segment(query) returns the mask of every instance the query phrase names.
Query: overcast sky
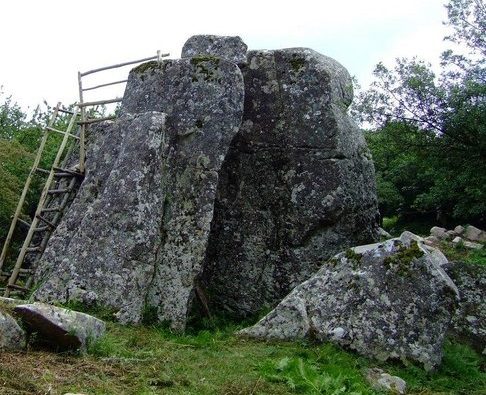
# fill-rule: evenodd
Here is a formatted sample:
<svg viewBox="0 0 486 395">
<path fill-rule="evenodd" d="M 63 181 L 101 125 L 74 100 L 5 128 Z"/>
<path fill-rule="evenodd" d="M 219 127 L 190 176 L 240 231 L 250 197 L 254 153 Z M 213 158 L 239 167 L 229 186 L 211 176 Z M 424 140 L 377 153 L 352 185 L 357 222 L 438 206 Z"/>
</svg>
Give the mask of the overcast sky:
<svg viewBox="0 0 486 395">
<path fill-rule="evenodd" d="M 443 38 L 445 30 L 441 22 L 447 19 L 443 0 L 321 0 L 266 1 L 262 0 L 226 1 L 206 0 L 202 1 L 172 0 L 167 1 L 143 0 L 130 1 L 94 0 L 71 1 L 51 0 L 38 1 L 13 0 L 2 2 L 0 12 L 0 35 L 2 42 L 0 57 L 0 83 L 5 91 L 24 107 L 33 107 L 44 100 L 53 105 L 59 100 L 69 103 L 77 100 L 77 72 L 121 62 L 155 55 L 158 49 L 171 53 L 171 57 L 179 57 L 181 48 L 188 37 L 194 34 L 240 35 L 251 49 L 271 49 L 291 47 L 310 47 L 341 62 L 363 86 L 370 82 L 372 70 L 380 60 L 391 66 L 395 57 L 417 55 L 432 62 L 437 62 L 439 54 L 444 48 Z M 124 79 L 130 69 L 126 68 L 116 72 L 99 74 L 100 80 L 93 78 L 86 81 L 85 85 Z M 110 90 L 98 91 L 85 99 L 91 100 L 116 96 L 123 93 Z"/>
</svg>

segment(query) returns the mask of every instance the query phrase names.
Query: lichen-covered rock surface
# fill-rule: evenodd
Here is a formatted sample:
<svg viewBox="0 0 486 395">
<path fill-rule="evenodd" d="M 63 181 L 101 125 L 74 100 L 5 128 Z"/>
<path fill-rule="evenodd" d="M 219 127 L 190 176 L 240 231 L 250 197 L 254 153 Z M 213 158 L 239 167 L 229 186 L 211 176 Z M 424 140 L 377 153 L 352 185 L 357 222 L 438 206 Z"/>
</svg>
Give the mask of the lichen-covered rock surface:
<svg viewBox="0 0 486 395">
<path fill-rule="evenodd" d="M 162 223 L 163 189 L 161 176 L 164 154 L 165 114 L 150 112 L 135 115 L 125 115 L 116 122 L 98 130 L 95 142 L 90 146 L 89 167 L 81 188 L 69 211 L 52 237 L 37 269 L 36 275 L 40 284 L 35 294 L 35 300 L 65 302 L 74 300 L 90 305 L 98 304 L 118 311 L 121 322 L 138 322 L 145 302 L 147 289 L 153 277 L 157 249 L 160 243 L 160 228 Z"/>
<path fill-rule="evenodd" d="M 40 285 L 35 294 L 37 300 L 66 302 L 72 300 L 114 308 L 121 323 L 140 322 L 144 311 L 156 308 L 159 320 L 170 322 L 173 328 L 184 329 L 195 278 L 200 274 L 212 220 L 218 173 L 229 146 L 240 125 L 243 111 L 244 88 L 242 75 L 236 64 L 217 58 L 194 58 L 146 63 L 134 69 L 130 74 L 118 121 L 95 133 L 94 141 L 90 146 L 87 162 L 88 170 L 80 191 L 69 212 L 54 235 L 37 270 L 36 277 Z"/>
<path fill-rule="evenodd" d="M 131 72 L 122 107 L 122 111 L 133 112 L 151 110 L 162 111 L 167 114 L 167 126 L 172 139 L 168 143 L 168 162 L 162 171 L 165 187 L 162 239 L 155 273 L 147 298 L 147 307 L 157 309 L 159 319 L 171 322 L 173 328 L 180 329 L 184 328 L 196 278 L 202 271 L 214 209 L 214 204 L 220 169 L 231 142 L 240 127 L 243 111 L 244 87 L 242 74 L 235 64 L 220 58 L 196 58 L 166 61 L 159 65 L 143 69 L 138 68 Z"/>
<path fill-rule="evenodd" d="M 476 350 L 486 356 L 486 267 L 483 265 L 478 265 L 461 262 L 451 262 L 451 264 L 445 269 L 458 288 L 460 296 L 460 302 L 457 310 L 452 319 L 451 332 L 460 339 L 471 343 Z"/>
<path fill-rule="evenodd" d="M 14 311 L 22 320 L 29 327 L 30 331 L 38 333 L 43 340 L 63 350 L 78 350 L 85 351 L 90 342 L 94 342 L 105 333 L 106 327 L 104 322 L 94 317 L 84 313 L 40 303 L 21 305 L 15 307 Z"/>
<path fill-rule="evenodd" d="M 24 331 L 18 324 L 14 318 L 5 310 L 0 308 L 0 352 L 6 350 L 21 350 L 25 348 L 26 342 L 26 336 Z"/>
<path fill-rule="evenodd" d="M 194 35 L 187 40 L 183 47 L 181 55 L 182 58 L 190 58 L 203 55 L 216 57 L 225 59 L 238 64 L 246 63 L 247 46 L 239 36 L 226 36 L 204 35 Z"/>
<path fill-rule="evenodd" d="M 458 291 L 455 285 L 435 259 L 431 258 L 430 248 L 407 237 L 402 239 L 392 239 L 385 242 L 348 250 L 333 257 L 312 277 L 297 287 L 272 311 L 254 326 L 241 331 L 240 335 L 268 339 L 290 339 L 309 338 L 320 341 L 330 341 L 354 350 L 364 355 L 382 360 L 397 359 L 417 361 L 429 370 L 438 367 L 442 356 L 442 344 L 457 303 Z"/>
<path fill-rule="evenodd" d="M 242 125 L 232 144 L 221 171 L 209 246 L 202 280 L 214 310 L 222 310 L 240 316 L 252 315 L 269 306 L 273 306 L 297 285 L 311 276 L 325 260 L 347 247 L 372 242 L 378 238 L 377 206 L 373 165 L 362 134 L 346 113 L 352 98 L 352 84 L 348 73 L 338 62 L 309 49 L 295 48 L 272 51 L 252 51 L 248 53 L 247 65 L 242 67 L 245 83 L 245 108 Z"/>
</svg>

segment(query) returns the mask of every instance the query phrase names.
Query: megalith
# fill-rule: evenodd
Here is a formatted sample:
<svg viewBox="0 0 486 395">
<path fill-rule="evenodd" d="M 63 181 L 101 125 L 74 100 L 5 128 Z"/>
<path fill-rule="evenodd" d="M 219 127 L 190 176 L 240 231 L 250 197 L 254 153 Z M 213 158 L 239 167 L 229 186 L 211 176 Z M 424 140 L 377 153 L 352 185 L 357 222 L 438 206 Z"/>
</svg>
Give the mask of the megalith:
<svg viewBox="0 0 486 395">
<path fill-rule="evenodd" d="M 34 274 L 38 286 L 33 298 L 43 301 L 74 301 L 111 308 L 122 323 L 139 323 L 146 314 L 169 323 L 173 329 L 183 330 L 196 292 L 209 310 L 247 316 L 274 305 L 294 287 L 311 276 L 329 257 L 349 246 L 371 242 L 377 237 L 377 206 L 372 162 L 361 132 L 346 114 L 352 99 L 351 79 L 345 69 L 335 61 L 307 48 L 248 52 L 240 37 L 192 36 L 184 46 L 181 58 L 145 63 L 131 70 L 117 121 L 99 125 L 90 132 L 87 154 L 87 172 L 76 198 L 51 238 Z"/>
<path fill-rule="evenodd" d="M 221 170 L 209 245 L 201 281 L 209 296 L 214 309 L 240 316 L 255 314 L 265 307 L 275 305 L 294 287 L 311 276 L 329 257 L 350 246 L 373 242 L 377 236 L 377 206 L 373 164 L 362 133 L 348 116 L 347 111 L 353 97 L 352 82 L 347 70 L 334 60 L 309 49 L 295 48 L 269 51 L 249 51 L 246 65 L 241 66 L 245 82 L 245 105 L 242 126 L 233 140 Z"/>
</svg>

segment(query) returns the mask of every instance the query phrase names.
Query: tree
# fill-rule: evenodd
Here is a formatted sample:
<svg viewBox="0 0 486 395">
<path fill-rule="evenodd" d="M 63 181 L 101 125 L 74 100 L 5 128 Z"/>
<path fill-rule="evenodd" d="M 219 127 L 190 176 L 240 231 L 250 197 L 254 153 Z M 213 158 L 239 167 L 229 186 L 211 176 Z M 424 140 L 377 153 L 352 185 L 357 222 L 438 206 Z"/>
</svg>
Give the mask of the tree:
<svg viewBox="0 0 486 395">
<path fill-rule="evenodd" d="M 447 5 L 448 19 L 446 23 L 452 30 L 452 34 L 444 38 L 457 47 L 443 53 L 441 59 L 441 72 L 437 77 L 430 65 L 418 59 L 398 59 L 394 68 L 390 69 L 379 63 L 374 72 L 375 80 L 368 90 L 359 94 L 354 113 L 359 121 L 375 130 L 368 138 L 374 156 L 378 175 L 379 189 L 386 187 L 387 195 L 382 195 L 383 207 L 393 207 L 400 200 L 400 210 L 421 213 L 433 210 L 443 218 L 466 220 L 479 223 L 486 221 L 486 83 L 485 60 L 486 14 L 483 0 L 450 0 Z M 420 188 L 411 188 L 412 196 L 403 195 L 404 185 L 415 185 L 419 180 Z M 389 150 L 394 160 L 385 162 L 380 155 L 382 150 Z M 389 194 L 393 190 L 400 192 L 401 199 Z M 411 168 L 422 169 L 414 173 L 404 170 Z"/>
</svg>

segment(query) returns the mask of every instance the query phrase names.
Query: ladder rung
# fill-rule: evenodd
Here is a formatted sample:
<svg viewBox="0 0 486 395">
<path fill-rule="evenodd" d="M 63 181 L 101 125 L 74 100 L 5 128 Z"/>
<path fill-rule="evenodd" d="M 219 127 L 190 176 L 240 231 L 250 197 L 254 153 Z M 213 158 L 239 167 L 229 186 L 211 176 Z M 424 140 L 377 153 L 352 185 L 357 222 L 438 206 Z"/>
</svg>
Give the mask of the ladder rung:
<svg viewBox="0 0 486 395">
<path fill-rule="evenodd" d="M 48 226 L 44 226 L 42 227 L 38 227 L 34 229 L 34 232 L 38 232 L 47 231 L 51 229 L 52 228 Z"/>
<path fill-rule="evenodd" d="M 78 121 L 77 124 L 79 125 L 83 125 L 96 123 L 108 120 L 112 120 L 118 118 L 115 116 L 108 116 L 110 117 L 105 117 L 94 119 L 88 119 L 84 121 Z"/>
<path fill-rule="evenodd" d="M 71 172 L 70 173 L 64 172 L 57 172 L 59 173 L 54 173 L 54 176 L 57 177 L 61 178 L 66 177 L 76 177 L 81 175 L 76 175 Z"/>
<path fill-rule="evenodd" d="M 35 170 L 41 173 L 46 174 L 50 174 L 50 171 L 45 169 L 40 168 L 36 168 Z"/>
<path fill-rule="evenodd" d="M 41 210 L 41 213 L 50 212 L 52 212 L 61 211 L 61 207 L 52 207 L 48 208 L 45 208 Z"/>
<path fill-rule="evenodd" d="M 98 105 L 107 104 L 113 103 L 120 102 L 124 99 L 121 98 L 117 98 L 113 99 L 103 100 L 90 102 L 80 103 L 79 102 L 78 107 L 82 108 L 85 107 Z"/>
<path fill-rule="evenodd" d="M 74 115 L 74 112 L 73 112 L 69 110 L 59 108 L 58 111 L 61 112 L 72 115 Z"/>
<path fill-rule="evenodd" d="M 48 220 L 40 215 L 35 216 L 40 220 L 47 224 L 47 225 L 53 229 L 57 228 L 56 227 L 53 223 Z"/>
<path fill-rule="evenodd" d="M 5 286 L 7 287 L 6 288 L 17 290 L 25 292 L 29 292 L 30 290 L 30 289 L 14 284 L 9 284 Z"/>
<path fill-rule="evenodd" d="M 66 135 L 67 133 L 68 136 L 76 139 L 79 140 L 79 137 L 67 132 L 50 127 L 45 127 L 46 130 L 58 133 L 64 135 Z"/>
<path fill-rule="evenodd" d="M 59 168 L 57 167 L 53 167 L 54 170 L 59 172 L 62 173 L 69 173 L 75 176 L 80 177 L 84 177 L 84 175 L 82 173 L 68 169 Z"/>
<path fill-rule="evenodd" d="M 30 228 L 31 225 L 32 224 L 20 218 L 16 219 L 19 221 L 17 222 L 21 222 L 20 223 L 28 228 Z"/>
<path fill-rule="evenodd" d="M 26 252 L 40 252 L 41 250 L 40 246 L 35 246 L 37 247 L 28 247 L 26 250 Z"/>
<path fill-rule="evenodd" d="M 48 194 L 61 194 L 71 192 L 71 189 L 69 188 L 65 188 L 67 189 L 58 189 L 48 190 Z"/>
</svg>

